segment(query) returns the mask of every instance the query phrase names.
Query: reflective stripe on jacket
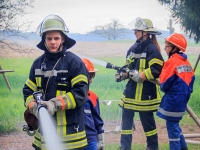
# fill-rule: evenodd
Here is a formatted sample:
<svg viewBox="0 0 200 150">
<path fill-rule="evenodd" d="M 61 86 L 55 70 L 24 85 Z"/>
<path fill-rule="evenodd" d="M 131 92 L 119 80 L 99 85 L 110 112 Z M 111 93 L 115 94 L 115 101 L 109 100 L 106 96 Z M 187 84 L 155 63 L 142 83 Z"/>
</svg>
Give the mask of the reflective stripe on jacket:
<svg viewBox="0 0 200 150">
<path fill-rule="evenodd" d="M 131 62 L 130 69 L 133 70 L 137 70 L 140 72 L 144 72 L 145 76 L 148 79 L 145 81 L 142 83 L 138 83 L 130 79 L 129 80 L 124 91 L 123 95 L 119 104 L 122 107 L 127 109 L 131 109 L 137 111 L 156 111 L 160 103 L 161 99 L 160 91 L 158 86 L 148 81 L 147 80 L 155 79 L 157 79 L 159 76 L 162 69 L 163 63 L 163 59 L 160 53 L 155 45 L 151 42 L 149 38 L 141 43 L 137 43 L 138 41 L 131 47 L 127 53 L 127 58 L 131 58 Z"/>
</svg>

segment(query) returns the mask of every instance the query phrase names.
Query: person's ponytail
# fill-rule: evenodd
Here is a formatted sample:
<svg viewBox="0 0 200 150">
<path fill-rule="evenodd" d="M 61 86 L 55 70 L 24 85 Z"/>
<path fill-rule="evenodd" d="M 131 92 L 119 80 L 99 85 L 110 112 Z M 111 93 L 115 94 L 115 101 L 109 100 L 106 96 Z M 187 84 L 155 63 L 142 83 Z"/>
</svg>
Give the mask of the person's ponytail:
<svg viewBox="0 0 200 150">
<path fill-rule="evenodd" d="M 151 40 L 156 46 L 159 52 L 161 53 L 161 50 L 159 45 L 157 41 L 156 35 L 151 35 Z"/>
</svg>

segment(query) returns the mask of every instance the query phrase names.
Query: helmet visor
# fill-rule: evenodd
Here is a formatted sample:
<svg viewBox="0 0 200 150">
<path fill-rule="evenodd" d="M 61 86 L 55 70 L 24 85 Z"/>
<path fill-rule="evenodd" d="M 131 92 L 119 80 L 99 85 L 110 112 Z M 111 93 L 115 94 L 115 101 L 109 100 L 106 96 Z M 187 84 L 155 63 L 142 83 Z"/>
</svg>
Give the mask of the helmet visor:
<svg viewBox="0 0 200 150">
<path fill-rule="evenodd" d="M 148 27 L 144 21 L 139 17 L 137 18 L 128 24 L 128 28 L 131 30 L 144 30 L 148 28 Z"/>
<path fill-rule="evenodd" d="M 43 33 L 47 31 L 56 30 L 62 31 L 65 34 L 67 34 L 69 31 L 63 19 L 56 15 L 50 15 L 44 18 L 44 19 L 37 28 L 36 33 L 40 35 L 41 37 Z"/>
</svg>

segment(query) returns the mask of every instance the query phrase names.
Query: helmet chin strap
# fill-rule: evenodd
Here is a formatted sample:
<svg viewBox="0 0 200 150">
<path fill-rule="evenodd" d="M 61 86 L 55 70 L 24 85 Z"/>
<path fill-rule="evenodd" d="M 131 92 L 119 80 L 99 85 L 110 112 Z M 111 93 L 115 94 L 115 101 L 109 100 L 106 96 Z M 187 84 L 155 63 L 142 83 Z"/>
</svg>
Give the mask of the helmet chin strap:
<svg viewBox="0 0 200 150">
<path fill-rule="evenodd" d="M 144 35 L 143 33 L 144 33 L 142 30 L 142 36 L 138 39 L 140 42 L 141 43 L 144 41 L 143 37 L 147 36 L 149 34 Z"/>
<path fill-rule="evenodd" d="M 169 57 L 167 58 L 169 58 L 175 53 L 177 53 L 181 50 L 178 49 L 174 46 L 173 46 L 171 51 L 169 53 Z"/>
<path fill-rule="evenodd" d="M 61 51 L 62 51 L 63 47 L 63 42 L 62 42 L 59 47 L 57 51 L 55 52 L 57 53 Z M 46 43 L 44 41 L 44 44 L 47 50 L 51 53 L 52 53 L 49 49 Z"/>
</svg>

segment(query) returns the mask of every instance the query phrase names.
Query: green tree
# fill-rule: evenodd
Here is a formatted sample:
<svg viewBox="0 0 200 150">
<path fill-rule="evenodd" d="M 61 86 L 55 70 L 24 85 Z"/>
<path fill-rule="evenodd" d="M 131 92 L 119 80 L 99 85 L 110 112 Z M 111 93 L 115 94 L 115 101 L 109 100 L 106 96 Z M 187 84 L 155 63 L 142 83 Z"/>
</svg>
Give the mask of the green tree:
<svg viewBox="0 0 200 150">
<path fill-rule="evenodd" d="M 200 40 L 200 10 L 199 8 L 200 4 L 200 0 L 158 0 L 160 3 L 166 5 L 170 10 L 172 14 L 173 19 L 177 22 L 175 23 L 180 23 L 182 27 L 182 29 L 191 39 L 191 37 L 194 38 L 194 39 L 197 44 Z"/>
<path fill-rule="evenodd" d="M 13 37 L 17 37 L 22 36 L 24 35 L 21 33 L 28 31 L 31 23 L 32 22 L 27 21 L 22 23 L 19 23 L 17 20 L 18 17 L 23 17 L 23 16 L 28 13 L 24 10 L 28 7 L 33 7 L 32 4 L 32 0 L 0 0 L 0 49 L 3 50 L 7 48 L 9 48 L 16 51 L 20 51 L 21 48 L 20 45 L 15 42 L 12 41 Z"/>
</svg>

